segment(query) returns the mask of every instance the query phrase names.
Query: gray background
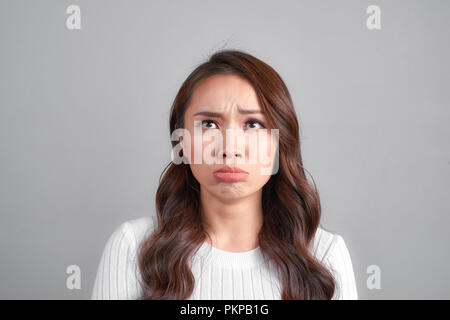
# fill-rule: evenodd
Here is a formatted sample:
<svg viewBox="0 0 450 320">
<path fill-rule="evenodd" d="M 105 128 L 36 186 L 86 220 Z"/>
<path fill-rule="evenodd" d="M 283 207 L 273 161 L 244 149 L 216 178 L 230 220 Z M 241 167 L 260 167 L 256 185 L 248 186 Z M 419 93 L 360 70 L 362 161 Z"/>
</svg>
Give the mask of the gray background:
<svg viewBox="0 0 450 320">
<path fill-rule="evenodd" d="M 304 163 L 319 188 L 323 209 L 323 226 L 343 236 L 351 253 L 360 299 L 411 299 L 450 298 L 449 202 L 450 186 L 449 29 L 450 1 L 90 1 L 1 1 L 0 10 L 0 213 L 0 298 L 7 299 L 80 299 L 89 298 L 102 250 L 110 234 L 123 221 L 154 214 L 154 197 L 160 173 L 170 160 L 168 121 L 170 105 L 181 84 L 194 67 L 217 49 L 226 48 L 245 50 L 273 66 L 284 79 L 292 95 L 301 127 Z M 72 264 L 80 265 L 82 278 L 81 290 L 67 290 L 65 268 Z M 381 30 L 369 31 L 366 26 L 366 9 L 371 3 L 381 7 Z M 81 30 L 67 30 L 66 9 L 71 3 L 81 6 Z M 366 285 L 368 265 L 378 265 L 381 269 L 381 290 L 369 290 Z"/>
</svg>

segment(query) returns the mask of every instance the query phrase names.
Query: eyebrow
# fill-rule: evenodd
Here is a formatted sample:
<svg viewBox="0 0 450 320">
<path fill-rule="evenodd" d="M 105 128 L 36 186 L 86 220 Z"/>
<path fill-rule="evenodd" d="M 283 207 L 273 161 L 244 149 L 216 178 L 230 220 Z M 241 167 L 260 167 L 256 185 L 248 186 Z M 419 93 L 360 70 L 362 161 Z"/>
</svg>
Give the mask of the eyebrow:
<svg viewBox="0 0 450 320">
<path fill-rule="evenodd" d="M 222 114 L 221 113 L 206 111 L 201 111 L 196 113 L 192 116 L 202 115 L 212 117 L 223 118 Z M 238 112 L 242 114 L 263 114 L 263 112 L 259 110 L 243 110 L 238 108 Z"/>
</svg>

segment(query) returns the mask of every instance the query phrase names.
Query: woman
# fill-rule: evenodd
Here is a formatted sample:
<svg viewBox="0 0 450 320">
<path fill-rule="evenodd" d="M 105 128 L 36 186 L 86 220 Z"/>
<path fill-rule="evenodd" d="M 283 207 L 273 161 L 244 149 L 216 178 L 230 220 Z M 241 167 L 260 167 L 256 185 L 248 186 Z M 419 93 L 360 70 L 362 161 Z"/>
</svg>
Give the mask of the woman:
<svg viewBox="0 0 450 320">
<path fill-rule="evenodd" d="M 321 207 L 317 190 L 308 183 L 302 163 L 298 123 L 292 100 L 285 84 L 276 71 L 264 62 L 246 53 L 233 50 L 221 50 L 212 55 L 208 61 L 198 66 L 183 83 L 173 103 L 170 118 L 170 133 L 183 131 L 180 137 L 172 135 L 172 145 L 176 151 L 160 180 L 156 196 L 156 218 L 145 217 L 125 222 L 114 232 L 108 241 L 102 256 L 92 294 L 92 299 L 358 299 L 350 255 L 342 236 L 320 228 Z M 265 161 L 249 161 L 256 140 L 260 156 L 269 154 Z M 175 158 L 181 153 L 183 162 Z"/>
</svg>

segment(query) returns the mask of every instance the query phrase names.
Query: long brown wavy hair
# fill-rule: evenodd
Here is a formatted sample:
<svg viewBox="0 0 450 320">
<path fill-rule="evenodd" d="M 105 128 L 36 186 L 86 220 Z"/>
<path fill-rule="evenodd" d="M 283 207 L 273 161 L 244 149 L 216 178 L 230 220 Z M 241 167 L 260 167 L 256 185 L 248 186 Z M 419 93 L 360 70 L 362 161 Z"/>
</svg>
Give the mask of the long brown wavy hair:
<svg viewBox="0 0 450 320">
<path fill-rule="evenodd" d="M 238 50 L 218 50 L 207 61 L 197 66 L 183 83 L 172 104 L 170 118 L 170 133 L 179 128 L 184 128 L 184 114 L 190 102 L 196 84 L 201 80 L 216 74 L 231 74 L 243 76 L 251 83 L 258 97 L 259 102 L 271 128 L 279 128 L 279 169 L 264 186 L 262 193 L 263 224 L 258 236 L 260 249 L 265 261 L 269 260 L 275 265 L 281 286 L 281 299 L 331 299 L 335 289 L 335 280 L 329 270 L 320 263 L 309 250 L 315 233 L 320 224 L 321 210 L 319 195 L 314 182 L 314 188 L 308 183 L 302 161 L 298 121 L 291 97 L 285 84 L 277 72 L 267 64 L 251 55 Z M 177 165 L 170 161 L 161 175 L 156 195 L 157 224 L 153 232 L 140 244 L 138 262 L 143 292 L 141 299 L 188 299 L 193 292 L 195 280 L 190 267 L 191 258 L 203 243 L 207 235 L 203 227 L 200 213 L 199 184 L 192 173 L 189 164 L 183 163 Z M 179 142 L 171 141 L 173 147 Z"/>
</svg>

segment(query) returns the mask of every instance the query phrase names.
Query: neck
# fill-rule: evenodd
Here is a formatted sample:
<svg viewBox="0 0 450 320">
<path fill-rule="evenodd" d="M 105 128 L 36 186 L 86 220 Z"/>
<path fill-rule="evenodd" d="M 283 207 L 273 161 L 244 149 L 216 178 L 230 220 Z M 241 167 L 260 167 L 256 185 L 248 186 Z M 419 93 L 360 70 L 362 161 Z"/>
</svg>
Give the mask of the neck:
<svg viewBox="0 0 450 320">
<path fill-rule="evenodd" d="M 232 252 L 249 251 L 259 246 L 258 235 L 263 222 L 262 199 L 262 192 L 261 190 L 246 197 L 230 199 L 224 199 L 218 198 L 202 188 L 200 189 L 201 204 L 201 213 L 205 231 L 211 236 L 211 240 L 207 237 L 206 241 L 211 245 L 219 249 Z"/>
</svg>

